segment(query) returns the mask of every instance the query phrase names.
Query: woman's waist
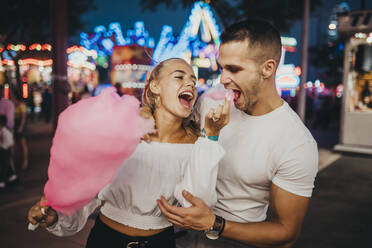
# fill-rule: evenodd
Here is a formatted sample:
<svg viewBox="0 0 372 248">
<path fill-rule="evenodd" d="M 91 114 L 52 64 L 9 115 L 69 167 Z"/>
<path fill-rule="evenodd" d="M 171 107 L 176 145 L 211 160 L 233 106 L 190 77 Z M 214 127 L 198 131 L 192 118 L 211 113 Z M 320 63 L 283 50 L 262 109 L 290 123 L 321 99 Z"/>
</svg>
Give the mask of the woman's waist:
<svg viewBox="0 0 372 248">
<path fill-rule="evenodd" d="M 143 231 L 151 231 L 158 230 L 159 232 L 172 225 L 161 213 L 159 209 L 155 210 L 151 212 L 142 212 L 136 208 L 122 208 L 113 205 L 107 202 L 106 201 L 100 210 L 101 214 L 102 215 L 116 223 L 122 226 L 128 227 Z M 126 232 L 119 231 L 125 229 L 121 229 L 117 231 L 127 234 Z M 116 226 L 116 228 L 122 228 L 117 226 Z M 142 236 L 140 235 L 134 235 L 137 236 Z"/>
<path fill-rule="evenodd" d="M 146 237 L 155 235 L 167 229 L 168 227 L 163 228 L 159 229 L 154 229 L 146 230 L 137 228 L 122 224 L 105 216 L 104 214 L 100 213 L 99 216 L 100 220 L 109 227 L 116 231 L 124 234 L 129 236 L 142 237 Z"/>
</svg>

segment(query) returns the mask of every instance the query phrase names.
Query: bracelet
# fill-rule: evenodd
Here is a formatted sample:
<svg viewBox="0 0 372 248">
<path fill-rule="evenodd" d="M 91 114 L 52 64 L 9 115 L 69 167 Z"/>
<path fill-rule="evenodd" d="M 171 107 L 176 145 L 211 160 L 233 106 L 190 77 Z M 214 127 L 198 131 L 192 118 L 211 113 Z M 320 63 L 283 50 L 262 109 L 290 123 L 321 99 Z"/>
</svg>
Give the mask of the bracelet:
<svg viewBox="0 0 372 248">
<path fill-rule="evenodd" d="M 205 132 L 204 127 L 201 131 L 201 133 L 203 137 L 207 137 L 209 139 L 214 141 L 218 141 L 219 136 L 207 136 Z"/>
<path fill-rule="evenodd" d="M 218 141 L 219 136 L 207 136 L 208 138 L 209 139 L 214 141 Z"/>
<path fill-rule="evenodd" d="M 218 234 L 218 236 L 220 236 L 224 230 L 226 222 L 227 221 L 223 218 L 222 217 L 223 224 L 222 222 L 222 226 Z"/>
</svg>

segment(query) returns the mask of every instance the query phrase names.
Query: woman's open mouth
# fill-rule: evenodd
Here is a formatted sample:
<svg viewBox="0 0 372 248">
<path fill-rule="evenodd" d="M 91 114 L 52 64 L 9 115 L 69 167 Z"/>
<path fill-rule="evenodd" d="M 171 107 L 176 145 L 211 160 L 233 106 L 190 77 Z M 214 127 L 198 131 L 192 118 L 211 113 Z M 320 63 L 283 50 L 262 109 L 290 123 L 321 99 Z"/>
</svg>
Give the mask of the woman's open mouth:
<svg viewBox="0 0 372 248">
<path fill-rule="evenodd" d="M 183 91 L 185 92 L 181 92 L 178 97 L 181 104 L 183 106 L 189 109 L 192 109 L 193 105 L 194 93 L 191 91 Z"/>
</svg>

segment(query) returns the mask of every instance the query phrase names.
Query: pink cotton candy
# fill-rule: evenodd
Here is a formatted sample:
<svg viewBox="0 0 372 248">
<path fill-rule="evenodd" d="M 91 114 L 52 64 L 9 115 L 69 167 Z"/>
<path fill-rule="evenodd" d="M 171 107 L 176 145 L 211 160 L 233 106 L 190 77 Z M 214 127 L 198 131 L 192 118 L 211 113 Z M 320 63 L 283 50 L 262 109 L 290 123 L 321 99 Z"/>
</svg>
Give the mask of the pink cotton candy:
<svg viewBox="0 0 372 248">
<path fill-rule="evenodd" d="M 46 184 L 44 190 L 47 205 L 66 215 L 70 215 L 90 202 L 112 179 L 117 170 L 135 150 L 141 138 L 147 133 L 153 131 L 154 124 L 153 120 L 145 120 L 139 116 L 139 102 L 134 96 L 126 96 L 120 97 L 112 87 L 104 89 L 100 95 L 82 100 L 63 111 L 59 117 L 56 131 L 54 136 L 48 172 L 49 179 Z"/>
<path fill-rule="evenodd" d="M 229 98 L 232 102 L 234 98 L 234 94 L 233 91 L 229 89 L 229 90 L 222 88 L 213 88 L 211 89 L 205 93 L 205 97 L 208 97 L 214 100 L 224 100 L 225 98 Z"/>
</svg>

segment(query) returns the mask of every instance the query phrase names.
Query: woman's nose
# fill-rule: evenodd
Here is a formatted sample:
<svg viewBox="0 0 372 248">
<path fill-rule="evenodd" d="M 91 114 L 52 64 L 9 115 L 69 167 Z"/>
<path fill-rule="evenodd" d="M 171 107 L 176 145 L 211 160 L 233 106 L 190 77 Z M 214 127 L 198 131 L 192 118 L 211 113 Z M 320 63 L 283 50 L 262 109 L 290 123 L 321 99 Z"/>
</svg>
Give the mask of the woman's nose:
<svg viewBox="0 0 372 248">
<path fill-rule="evenodd" d="M 195 85 L 194 81 L 189 80 L 185 82 L 187 83 L 185 84 L 188 88 L 190 85 L 193 89 L 195 86 Z"/>
</svg>

